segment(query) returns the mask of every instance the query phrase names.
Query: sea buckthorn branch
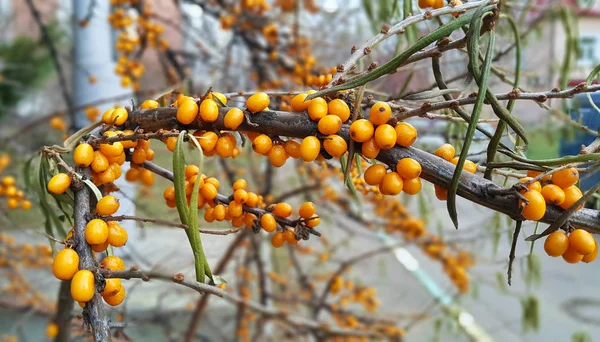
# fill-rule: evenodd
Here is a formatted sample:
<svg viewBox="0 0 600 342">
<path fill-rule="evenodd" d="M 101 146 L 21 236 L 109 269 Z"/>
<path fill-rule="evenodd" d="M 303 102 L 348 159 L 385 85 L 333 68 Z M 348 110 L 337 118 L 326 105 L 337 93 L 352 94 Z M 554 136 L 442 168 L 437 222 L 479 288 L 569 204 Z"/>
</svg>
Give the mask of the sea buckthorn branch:
<svg viewBox="0 0 600 342">
<path fill-rule="evenodd" d="M 483 4 L 493 4 L 496 0 L 484 0 L 482 1 L 476 1 L 467 3 L 460 6 L 452 7 L 447 6 L 436 10 L 428 10 L 421 14 L 411 16 L 394 25 L 387 30 L 382 30 L 382 32 L 368 40 L 368 41 L 359 48 L 354 51 L 349 59 L 338 67 L 338 71 L 329 84 L 329 86 L 336 84 L 350 71 L 361 58 L 369 54 L 374 46 L 384 40 L 394 35 L 403 33 L 409 25 L 415 24 L 419 22 L 444 15 L 462 13 L 468 10 L 476 8 Z"/>
<path fill-rule="evenodd" d="M 162 226 L 167 226 L 185 229 L 189 229 L 187 225 L 179 224 L 165 220 L 158 219 L 137 217 L 138 216 L 119 215 L 121 216 L 97 216 L 106 221 L 120 221 L 129 220 L 141 222 L 153 223 L 158 224 Z M 204 234 L 215 235 L 226 235 L 238 233 L 241 229 L 217 230 L 213 230 L 199 229 L 200 233 Z"/>
<path fill-rule="evenodd" d="M 263 111 L 251 115 L 252 125 L 244 121 L 237 130 L 256 132 L 276 136 L 282 136 L 300 138 L 319 135 L 316 123 L 307 116 L 299 113 L 276 111 Z M 481 177 L 466 172 L 461 175 L 457 194 L 470 201 L 507 215 L 515 219 L 523 219 L 519 212 L 518 195 L 494 195 L 494 192 L 505 189 L 492 182 Z M 451 180 L 455 168 L 453 164 L 427 152 L 411 147 L 395 147 L 389 150 L 382 150 L 376 159 L 388 165 L 395 165 L 400 159 L 411 158 L 420 163 L 422 168 L 421 178 L 443 187 L 447 187 Z M 135 111 L 130 114 L 130 120 L 125 124 L 125 128 L 137 127 L 150 131 L 155 131 L 159 129 L 179 129 L 183 127 L 175 119 L 177 108 L 167 107 Z M 599 215 L 597 211 L 583 208 L 571 216 L 570 223 L 595 233 L 600 233 L 600 222 L 595 218 Z M 197 121 L 184 127 L 194 129 L 218 129 L 227 130 L 223 123 L 223 118 L 229 108 L 222 108 L 218 118 L 214 123 L 208 123 Z M 559 217 L 562 210 L 555 206 L 549 206 L 541 222 L 551 223 Z M 349 142 L 349 126 L 345 123 L 338 134 Z"/>
<path fill-rule="evenodd" d="M 246 308 L 258 313 L 265 317 L 286 323 L 291 326 L 320 332 L 327 336 L 354 336 L 359 337 L 382 338 L 382 334 L 376 332 L 338 328 L 330 327 L 326 324 L 295 315 L 292 315 L 284 311 L 262 305 L 256 302 L 247 300 L 238 295 L 230 293 L 215 286 L 202 283 L 189 281 L 185 280 L 182 274 L 171 276 L 158 271 L 151 271 L 129 270 L 122 271 L 100 270 L 99 272 L 106 278 L 113 278 L 128 279 L 137 278 L 146 280 L 157 279 L 167 281 L 171 281 L 194 290 L 202 294 L 208 294 L 220 297 L 229 302 L 236 305 L 241 305 Z"/>
</svg>

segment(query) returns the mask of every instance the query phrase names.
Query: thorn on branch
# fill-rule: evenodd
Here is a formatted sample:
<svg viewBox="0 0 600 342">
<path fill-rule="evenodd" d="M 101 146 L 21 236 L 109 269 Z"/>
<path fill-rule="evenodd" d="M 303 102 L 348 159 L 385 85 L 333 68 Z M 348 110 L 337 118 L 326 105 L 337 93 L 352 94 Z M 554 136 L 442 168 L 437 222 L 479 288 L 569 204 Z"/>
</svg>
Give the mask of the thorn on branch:
<svg viewBox="0 0 600 342">
<path fill-rule="evenodd" d="M 173 281 L 177 283 L 180 283 L 184 281 L 184 275 L 181 273 L 177 273 L 177 274 L 173 276 Z"/>
<path fill-rule="evenodd" d="M 354 54 L 357 50 L 358 49 L 354 44 L 351 49 L 351 54 Z"/>
<path fill-rule="evenodd" d="M 381 29 L 381 33 L 383 34 L 387 34 L 389 32 L 390 26 L 389 24 L 383 24 Z"/>
<path fill-rule="evenodd" d="M 370 47 L 365 47 L 363 51 L 364 53 L 364 55 L 369 55 L 371 52 L 372 51 Z"/>
</svg>

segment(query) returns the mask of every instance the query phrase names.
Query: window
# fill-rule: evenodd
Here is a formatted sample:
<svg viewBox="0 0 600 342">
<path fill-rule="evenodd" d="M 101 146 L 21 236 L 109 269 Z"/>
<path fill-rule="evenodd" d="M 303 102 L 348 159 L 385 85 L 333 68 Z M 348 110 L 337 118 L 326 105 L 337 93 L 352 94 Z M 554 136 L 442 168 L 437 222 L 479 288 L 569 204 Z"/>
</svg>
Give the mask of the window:
<svg viewBox="0 0 600 342">
<path fill-rule="evenodd" d="M 596 55 L 596 49 L 597 41 L 596 37 L 581 37 L 579 40 L 579 47 L 580 51 L 579 57 L 579 61 L 586 63 L 590 63 L 591 64 L 597 61 L 598 59 Z"/>
</svg>

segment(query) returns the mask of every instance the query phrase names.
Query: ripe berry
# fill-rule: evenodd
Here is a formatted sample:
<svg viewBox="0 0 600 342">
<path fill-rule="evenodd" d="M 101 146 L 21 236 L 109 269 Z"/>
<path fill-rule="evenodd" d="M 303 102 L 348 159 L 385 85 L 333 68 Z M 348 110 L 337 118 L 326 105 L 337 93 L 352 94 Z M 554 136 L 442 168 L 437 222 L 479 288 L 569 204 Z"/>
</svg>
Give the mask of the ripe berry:
<svg viewBox="0 0 600 342">
<path fill-rule="evenodd" d="M 213 209 L 213 215 L 215 219 L 216 220 L 220 222 L 221 220 L 222 222 L 226 215 L 226 209 L 223 204 L 217 204 Z"/>
<path fill-rule="evenodd" d="M 547 254 L 552 257 L 557 257 L 563 255 L 569 247 L 569 239 L 565 233 L 561 231 L 556 231 L 550 234 L 549 234 L 544 243 L 544 249 Z"/>
<path fill-rule="evenodd" d="M 319 218 L 316 214 L 309 218 L 305 221 L 305 225 L 310 228 L 314 228 L 318 226 L 320 223 L 320 216 Z"/>
<path fill-rule="evenodd" d="M 565 189 L 576 184 L 579 179 L 579 173 L 576 168 L 573 167 L 562 170 L 560 170 L 552 174 L 552 183 L 564 189 Z"/>
<path fill-rule="evenodd" d="M 181 123 L 185 125 L 192 123 L 196 118 L 198 114 L 199 109 L 197 104 L 194 100 L 189 98 L 185 98 L 178 106 L 177 115 L 176 113 L 177 120 Z"/>
<path fill-rule="evenodd" d="M 442 201 L 447 200 L 448 194 L 448 190 L 440 186 L 436 185 L 434 185 L 434 187 L 436 198 L 437 198 Z"/>
<path fill-rule="evenodd" d="M 575 249 L 570 246 L 569 247 L 562 255 L 563 258 L 566 262 L 571 264 L 575 264 L 579 262 L 583 259 L 583 255 L 578 253 Z"/>
<path fill-rule="evenodd" d="M 110 121 L 112 122 L 110 123 L 116 125 L 114 126 L 119 126 L 123 125 L 126 121 L 128 117 L 128 112 L 126 109 L 122 108 L 115 108 L 113 112 L 112 113 Z"/>
<path fill-rule="evenodd" d="M 403 179 L 403 190 L 406 194 L 410 195 L 414 195 L 419 193 L 422 187 L 422 183 L 420 178 L 416 177 L 417 178 L 407 179 Z"/>
<path fill-rule="evenodd" d="M 224 135 L 222 137 L 218 138 L 217 143 L 215 147 L 215 149 L 218 155 L 222 158 L 227 158 L 232 156 L 233 155 L 233 151 L 236 145 L 235 141 L 228 136 Z"/>
<path fill-rule="evenodd" d="M 91 245 L 92 250 L 95 252 L 100 253 L 106 251 L 109 245 L 106 241 L 105 243 L 96 245 Z"/>
<path fill-rule="evenodd" d="M 579 200 L 583 195 L 581 191 L 578 187 L 574 186 L 570 186 L 570 187 L 563 189 L 565 194 L 565 198 L 564 202 L 560 205 L 561 208 L 566 210 L 569 208 Z"/>
<path fill-rule="evenodd" d="M 299 211 L 299 215 L 303 218 L 309 218 L 313 216 L 315 214 L 316 210 L 314 203 L 310 202 L 305 202 L 300 206 Z"/>
<path fill-rule="evenodd" d="M 188 179 L 194 176 L 199 174 L 199 167 L 195 165 L 187 165 L 185 169 L 185 175 L 186 179 Z"/>
<path fill-rule="evenodd" d="M 125 265 L 122 259 L 116 256 L 108 256 L 103 259 L 101 263 L 101 267 L 105 269 L 109 269 L 114 271 L 125 270 Z"/>
<path fill-rule="evenodd" d="M 131 157 L 131 161 L 135 164 L 141 164 L 145 162 L 147 158 L 146 157 L 146 151 L 142 149 L 138 148 L 136 148 L 133 152 Z"/>
<path fill-rule="evenodd" d="M 72 297 L 75 301 L 82 302 L 86 302 L 90 301 L 93 297 L 95 292 L 94 280 L 94 276 L 92 272 L 88 270 L 79 270 L 73 277 L 71 281 L 71 285 L 70 290 Z"/>
<path fill-rule="evenodd" d="M 222 103 L 220 104 L 226 105 L 227 103 L 227 99 L 224 94 L 217 92 L 211 92 L 207 97 L 207 98 L 215 101 L 216 102 L 215 98 L 219 100 Z"/>
<path fill-rule="evenodd" d="M 416 140 L 418 135 L 416 130 L 411 124 L 404 122 L 400 122 L 395 128 L 397 136 L 397 144 L 401 146 L 407 147 L 412 145 Z"/>
<path fill-rule="evenodd" d="M 310 102 L 311 101 L 305 101 L 305 100 L 308 95 L 308 94 L 303 93 L 305 94 L 299 94 L 293 97 L 291 101 L 291 106 L 294 112 L 299 112 L 303 111 L 307 109 Z"/>
<path fill-rule="evenodd" d="M 106 216 L 114 214 L 119 208 L 120 207 L 119 200 L 115 197 L 111 195 L 107 195 L 102 198 L 97 202 L 96 209 L 97 214 L 102 216 Z"/>
<path fill-rule="evenodd" d="M 260 219 L 261 227 L 267 232 L 273 232 L 276 228 L 277 224 L 275 218 L 270 214 L 263 214 Z"/>
<path fill-rule="evenodd" d="M 598 254 L 598 247 L 597 243 L 595 243 L 595 247 L 592 253 L 590 253 L 584 256 L 582 260 L 584 262 L 589 263 L 596 259 L 596 258 Z"/>
<path fill-rule="evenodd" d="M 270 102 L 269 96 L 266 93 L 262 92 L 258 92 L 249 97 L 246 102 L 246 106 L 249 111 L 253 113 L 259 112 L 264 110 L 269 106 Z"/>
<path fill-rule="evenodd" d="M 253 192 L 249 192 L 248 191 L 247 196 L 246 204 L 251 207 L 256 207 L 258 204 L 259 200 L 258 196 L 254 193 Z"/>
<path fill-rule="evenodd" d="M 326 116 L 328 112 L 328 105 L 325 99 L 321 98 L 322 97 L 317 97 L 317 98 L 310 100 L 308 107 L 308 114 L 310 118 L 314 121 L 318 121 L 322 118 Z"/>
<path fill-rule="evenodd" d="M 57 253 L 53 261 L 52 267 L 54 275 L 57 279 L 64 280 L 70 280 L 75 274 L 78 270 L 79 260 L 79 255 L 72 249 L 66 248 Z"/>
<path fill-rule="evenodd" d="M 298 243 L 298 239 L 297 241 L 295 237 L 294 231 L 290 229 L 286 229 L 284 233 L 283 232 L 285 241 L 292 245 L 294 245 Z"/>
<path fill-rule="evenodd" d="M 145 100 L 140 106 L 140 108 L 145 109 L 151 109 L 158 108 L 159 104 L 157 101 L 153 100 Z"/>
<path fill-rule="evenodd" d="M 122 144 L 119 142 L 115 142 L 111 144 L 100 144 L 100 152 L 106 156 L 107 158 L 112 157 L 116 157 L 120 156 L 123 152 L 124 149 Z"/>
<path fill-rule="evenodd" d="M 64 173 L 59 173 L 52 177 L 48 183 L 47 187 L 49 191 L 55 194 L 61 194 L 65 192 L 70 186 L 71 184 L 71 180 L 70 176 Z"/>
<path fill-rule="evenodd" d="M 86 143 L 82 143 L 75 148 L 74 153 L 74 162 L 77 166 L 82 167 L 86 167 L 90 166 L 94 158 L 94 151 L 91 145 Z"/>
<path fill-rule="evenodd" d="M 363 142 L 361 147 L 361 151 L 364 157 L 368 158 L 373 159 L 377 157 L 381 149 L 380 148 L 373 137 L 365 142 Z"/>
<path fill-rule="evenodd" d="M 359 119 L 351 124 L 349 130 L 351 138 L 355 141 L 360 142 L 365 142 L 372 138 L 375 130 L 373 124 L 369 121 L 365 119 Z"/>
<path fill-rule="evenodd" d="M 102 116 L 102 122 L 108 125 L 112 125 L 112 115 L 114 111 L 114 108 L 113 108 L 105 111 Z"/>
<path fill-rule="evenodd" d="M 463 171 L 466 171 L 475 174 L 477 170 L 477 168 L 476 164 L 469 160 L 465 160 L 464 164 L 463 165 Z M 459 160 L 459 157 L 457 156 L 453 158 L 449 161 L 454 165 L 457 165 Z"/>
<path fill-rule="evenodd" d="M 49 340 L 53 340 L 57 336 L 59 332 L 59 328 L 57 324 L 53 322 L 51 323 L 49 323 L 46 329 L 46 336 Z"/>
<path fill-rule="evenodd" d="M 108 305 L 112 306 L 116 306 L 122 303 L 126 295 L 126 292 L 124 287 L 122 286 L 120 290 L 115 295 L 109 296 L 103 296 L 103 298 Z"/>
<path fill-rule="evenodd" d="M 390 118 L 391 114 L 391 109 L 389 105 L 385 102 L 376 102 L 371 108 L 369 114 L 369 118 L 371 122 L 375 125 L 382 125 L 387 123 Z"/>
<path fill-rule="evenodd" d="M 93 219 L 87 223 L 85 230 L 85 238 L 89 245 L 94 245 L 101 244 L 105 243 L 108 237 L 108 226 L 104 220 L 98 219 Z"/>
<path fill-rule="evenodd" d="M 403 187 L 403 181 L 399 174 L 395 172 L 388 172 L 383 178 L 379 188 L 382 194 L 389 195 L 398 195 L 402 191 Z"/>
<path fill-rule="evenodd" d="M 433 6 L 436 1 L 437 0 L 419 0 L 418 2 L 418 6 L 423 9 L 433 7 Z"/>
<path fill-rule="evenodd" d="M 523 217 L 528 220 L 538 221 L 543 217 L 546 211 L 546 204 L 544 199 L 540 192 L 536 191 L 527 191 L 522 195 L 530 202 L 524 206 L 522 213 Z M 522 203 L 522 201 L 519 202 Z"/>
<path fill-rule="evenodd" d="M 382 124 L 376 128 L 374 135 L 374 139 L 378 147 L 382 149 L 388 150 L 395 146 L 397 139 L 395 129 L 390 125 L 386 124 Z"/>
<path fill-rule="evenodd" d="M 532 190 L 536 191 L 541 192 L 542 188 L 540 183 L 536 181 L 528 185 L 527 188 L 528 190 Z M 527 177 L 523 177 L 525 178 L 522 178 L 518 181 L 522 183 L 531 181 L 534 178 Z"/>
<path fill-rule="evenodd" d="M 283 233 L 278 231 L 274 234 L 273 235 L 272 240 L 271 242 L 273 247 L 278 248 L 284 245 L 285 239 Z"/>
<path fill-rule="evenodd" d="M 350 111 L 349 107 L 346 103 L 346 102 L 340 99 L 334 99 L 328 103 L 328 114 L 338 116 L 341 120 L 343 122 L 347 121 L 349 119 L 350 115 Z M 293 101 L 292 99 L 292 103 L 293 105 Z"/>
<path fill-rule="evenodd" d="M 215 132 L 209 131 L 202 134 L 202 135 L 198 137 L 198 141 L 200 145 L 204 152 L 208 152 L 213 151 L 217 143 L 219 137 L 218 136 Z"/>
<path fill-rule="evenodd" d="M 541 174 L 543 172 L 532 170 L 528 170 L 527 172 L 527 176 L 530 177 L 534 178 Z M 541 183 L 546 183 L 550 181 L 552 176 L 553 175 L 547 175 L 543 177 L 542 177 L 541 181 L 543 182 Z"/>
<path fill-rule="evenodd" d="M 112 296 L 116 294 L 120 291 L 122 287 L 121 280 L 118 278 L 112 278 L 108 279 L 105 279 L 105 287 L 101 294 L 103 297 L 108 296 Z"/>
<path fill-rule="evenodd" d="M 287 203 L 281 202 L 275 205 L 271 214 L 281 217 L 285 218 L 290 216 L 291 215 L 293 210 L 292 206 Z"/>
<path fill-rule="evenodd" d="M 240 189 L 246 189 L 247 187 L 247 182 L 243 179 L 237 179 L 232 185 L 232 187 L 234 191 Z"/>
<path fill-rule="evenodd" d="M 338 116 L 332 115 L 327 115 L 323 117 L 318 121 L 318 129 L 321 134 L 326 135 L 332 135 L 337 133 L 341 129 L 342 125 L 342 120 Z"/>
<path fill-rule="evenodd" d="M 252 141 L 252 147 L 255 152 L 260 154 L 265 155 L 270 151 L 273 145 L 270 137 L 264 134 L 262 134 L 258 136 Z"/>
<path fill-rule="evenodd" d="M 345 140 L 341 136 L 333 134 L 335 135 L 329 135 L 323 142 L 323 147 L 331 156 L 336 157 L 341 157 L 347 150 L 347 144 Z"/>
<path fill-rule="evenodd" d="M 285 143 L 284 147 L 288 155 L 295 159 L 297 159 L 301 157 L 301 145 L 297 141 L 291 140 L 287 140 Z"/>
<path fill-rule="evenodd" d="M 109 230 L 107 241 L 108 244 L 114 247 L 122 247 L 127 243 L 128 239 L 128 233 L 118 222 L 114 221 L 107 222 Z"/>
<path fill-rule="evenodd" d="M 238 108 L 234 107 L 227 112 L 224 118 L 224 126 L 232 130 L 236 130 L 243 121 L 244 119 L 244 115 L 242 110 Z"/>
<path fill-rule="evenodd" d="M 439 147 L 434 153 L 436 156 L 440 157 L 445 160 L 448 161 L 452 160 L 452 158 L 454 158 L 456 152 L 454 147 L 450 144 L 446 143 Z"/>
<path fill-rule="evenodd" d="M 575 229 L 569 236 L 569 246 L 575 250 L 578 254 L 585 255 L 592 253 L 595 248 L 596 243 L 592 235 L 588 232 L 582 229 Z"/>
<path fill-rule="evenodd" d="M 548 203 L 556 205 L 561 205 L 565 200 L 565 192 L 559 186 L 552 184 L 548 184 L 543 187 L 541 191 L 542 195 Z"/>
<path fill-rule="evenodd" d="M 199 113 L 203 121 L 208 122 L 213 122 L 217 120 L 219 113 L 219 107 L 215 101 L 211 99 L 206 99 L 201 102 L 199 109 Z"/>
<path fill-rule="evenodd" d="M 383 179 L 384 176 L 386 175 L 387 171 L 384 165 L 380 164 L 375 164 L 366 169 L 363 176 L 364 179 L 367 184 L 372 186 L 379 185 Z"/>
<path fill-rule="evenodd" d="M 420 176 L 422 170 L 421 166 L 418 162 L 411 158 L 403 158 L 397 162 L 396 168 L 396 172 L 404 179 L 411 179 L 416 178 Z"/>
<path fill-rule="evenodd" d="M 284 165 L 288 157 L 284 147 L 281 145 L 274 145 L 268 153 L 268 158 L 271 164 L 276 167 L 280 167 Z"/>
<path fill-rule="evenodd" d="M 218 193 L 216 187 L 212 184 L 205 184 L 200 191 L 201 191 L 201 194 L 204 199 L 209 200 L 216 198 Z"/>
<path fill-rule="evenodd" d="M 308 136 L 302 140 L 300 151 L 301 156 L 304 161 L 309 162 L 314 161 L 318 156 L 320 152 L 320 142 L 317 137 L 312 136 Z"/>
</svg>

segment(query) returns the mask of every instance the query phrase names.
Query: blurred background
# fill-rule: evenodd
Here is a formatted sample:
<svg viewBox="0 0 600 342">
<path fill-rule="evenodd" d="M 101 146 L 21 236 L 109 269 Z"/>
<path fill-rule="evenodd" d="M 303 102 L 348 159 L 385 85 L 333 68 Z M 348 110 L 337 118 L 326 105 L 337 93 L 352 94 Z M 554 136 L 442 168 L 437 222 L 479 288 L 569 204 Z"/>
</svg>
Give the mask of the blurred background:
<svg viewBox="0 0 600 342">
<path fill-rule="evenodd" d="M 22 195 L 16 203 L 3 193 L 0 202 L 0 340 L 46 341 L 46 329 L 55 312 L 59 282 L 50 274 L 51 253 L 44 233 L 50 224 L 37 205 L 35 193 L 27 190 L 22 169 L 42 146 L 59 144 L 68 133 L 93 123 L 108 107 L 134 105 L 175 91 L 202 95 L 210 88 L 225 93 L 256 90 L 287 91 L 318 89 L 337 66 L 350 56 L 351 49 L 408 15 L 403 1 L 336 0 L 268 1 L 257 11 L 245 1 L 218 1 L 0 0 L 0 152 L 4 159 L 1 177 L 13 176 Z M 303 269 L 318 290 L 344 260 L 403 241 L 409 242 L 355 263 L 343 274 L 344 288 L 329 299 L 332 307 L 348 307 L 363 316 L 392 323 L 407 341 L 594 341 L 600 334 L 600 298 L 594 289 L 600 278 L 596 264 L 567 265 L 562 260 L 546 257 L 541 244 L 519 240 L 512 286 L 506 286 L 506 270 L 514 223 L 509 218 L 459 198 L 458 207 L 462 225 L 457 232 L 449 221 L 445 203 L 436 200 L 432 184 L 424 183 L 424 190 L 416 196 L 399 195 L 397 201 L 403 210 L 460 255 L 469 255 L 469 290 L 460 292 L 429 249 L 412 243 L 389 227 L 398 222 L 379 223 L 387 218 L 377 210 L 379 203 L 356 201 L 337 176 L 293 161 L 274 171 L 264 157 L 242 152 L 235 160 L 206 159 L 206 174 L 246 178 L 253 188 L 272 198 L 289 197 L 294 206 L 308 199 L 320 205 L 322 237 L 300 242 L 302 249 L 271 249 L 268 236 L 239 237 L 242 233 L 224 236 L 202 236 L 210 265 L 217 265 L 228 248 L 237 246 L 227 266 L 218 274 L 228 282 L 227 288 L 258 300 L 257 269 L 248 259 L 258 257 L 270 296 L 269 305 L 304 314 L 308 309 L 289 298 L 302 297 L 298 269 Z M 532 92 L 568 87 L 583 83 L 600 58 L 600 3 L 593 1 L 522 0 L 506 2 L 519 25 L 524 45 L 521 87 Z M 128 280 L 128 297 L 122 306 L 108 309 L 113 320 L 129 322 L 118 338 L 148 341 L 182 340 L 198 307 L 199 294 L 167 282 Z M 528 159 L 546 159 L 578 153 L 582 144 L 590 144 L 600 124 L 596 111 L 600 96 L 583 94 L 566 101 L 520 101 L 513 112 L 523 122 L 530 140 Z M 193 275 L 193 260 L 183 231 L 155 224 L 128 223 L 129 243 L 117 252 L 129 264 Z M 275 323 L 263 323 L 237 306 L 212 297 L 193 337 L 197 341 L 272 340 L 311 340 L 288 331 Z M 177 221 L 177 210 L 166 207 L 162 195 L 169 182 L 158 178 L 153 186 L 119 180 L 123 214 Z M 368 89 L 375 98 L 397 99 L 435 87 L 429 59 L 406 66 Z M 459 147 L 466 127 L 456 121 L 421 118 L 409 120 L 419 131 L 418 147 L 431 152 L 447 141 Z M 381 65 L 438 25 L 435 21 L 423 21 L 397 38 L 385 40 L 360 64 L 361 71 L 374 61 Z M 467 96 L 474 88 L 466 80 L 466 53 L 454 50 L 443 54 L 442 67 L 447 82 Z M 485 166 L 486 137 L 477 134 L 468 158 Z M 511 79 L 515 55 L 509 52 L 495 64 L 500 74 Z M 163 144 L 157 143 L 155 163 L 169 168 L 172 157 Z M 511 31 L 499 25 L 498 53 L 511 46 Z M 489 83 L 494 92 L 507 92 L 513 89 L 496 76 Z M 544 229 L 546 225 L 526 222 L 523 237 Z M 368 289 L 370 306 L 356 299 L 355 288 Z M 600 181 L 595 173 L 582 177 L 582 190 Z M 228 229 L 226 224 L 202 222 L 201 228 Z M 335 314 L 323 314 L 317 321 L 336 322 Z M 80 334 L 73 338 L 87 339 L 79 317 Z M 233 97 L 230 103 L 243 105 L 245 99 Z M 414 14 L 423 13 L 414 2 L 411 7 Z M 493 133 L 496 122 L 484 123 Z M 483 119 L 494 117 L 488 107 Z M 68 231 L 68 222 L 59 218 Z"/>
</svg>

